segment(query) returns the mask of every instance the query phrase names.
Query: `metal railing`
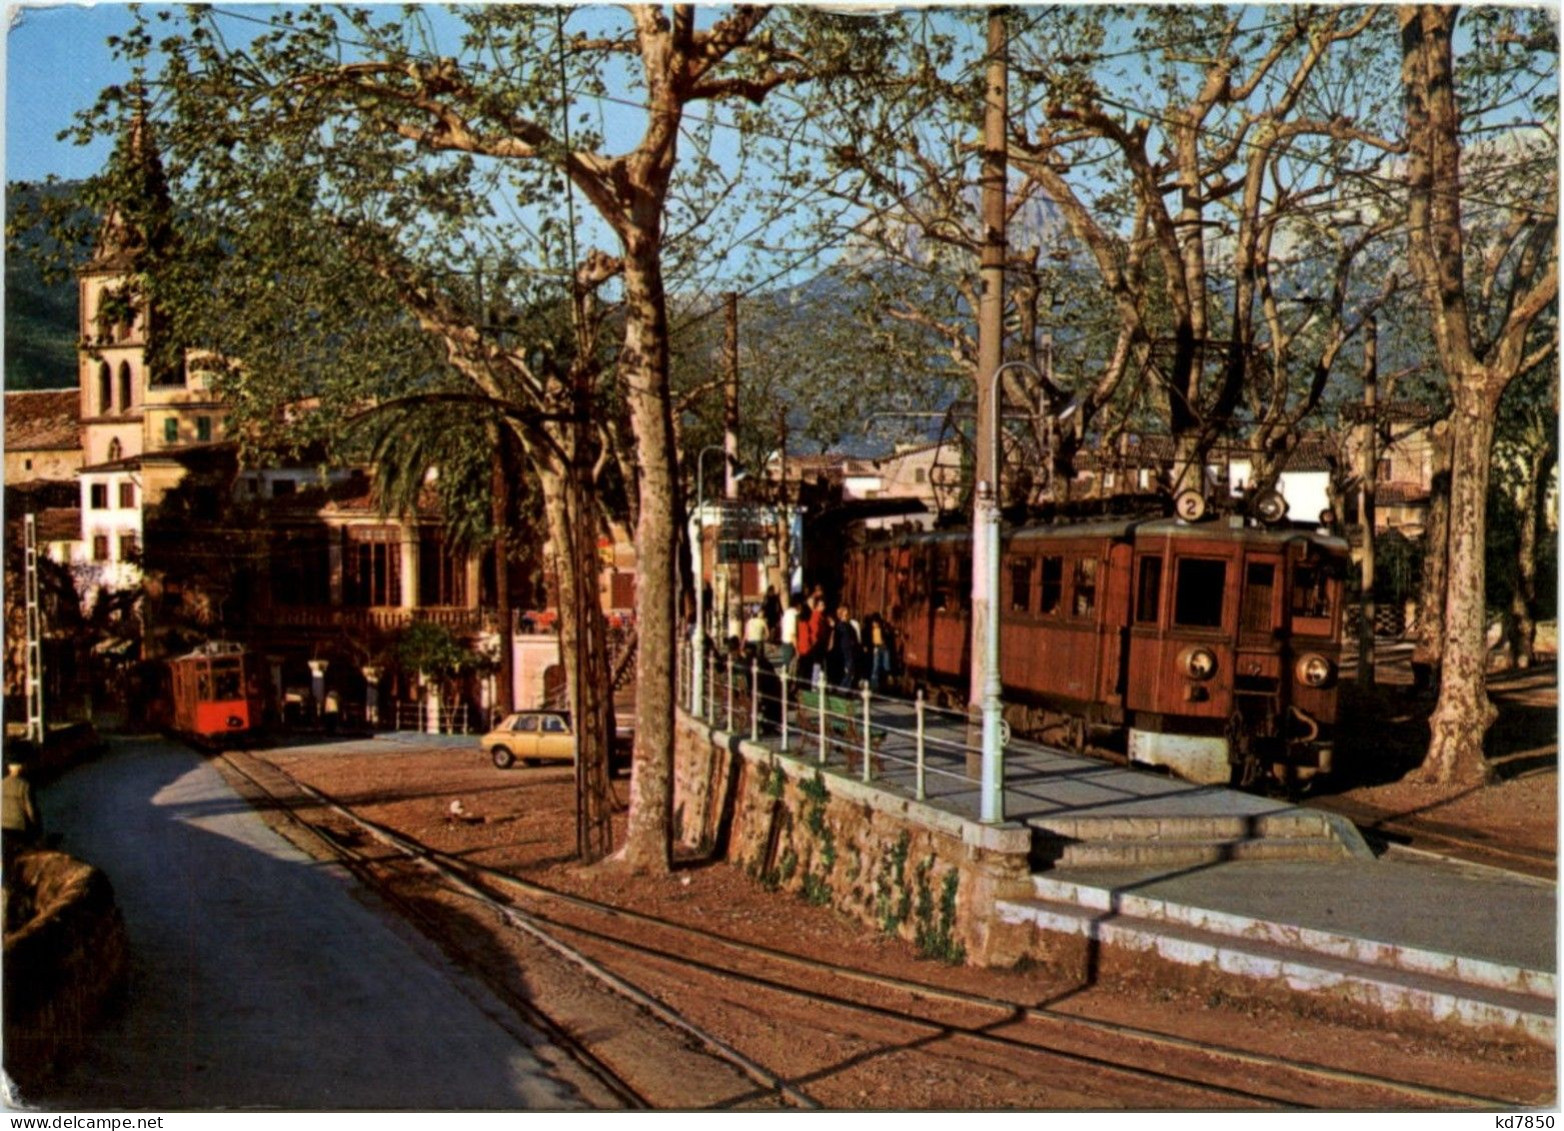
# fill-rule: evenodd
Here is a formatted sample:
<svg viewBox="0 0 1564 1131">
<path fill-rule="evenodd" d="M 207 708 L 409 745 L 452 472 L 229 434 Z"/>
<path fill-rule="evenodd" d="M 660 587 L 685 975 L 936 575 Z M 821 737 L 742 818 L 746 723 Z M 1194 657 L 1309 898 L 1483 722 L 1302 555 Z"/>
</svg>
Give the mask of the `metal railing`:
<svg viewBox="0 0 1564 1131">
<path fill-rule="evenodd" d="M 838 768 L 868 784 L 881 779 L 908 790 L 917 801 L 928 800 L 932 779 L 959 783 L 958 788 L 971 788 L 976 780 L 967 773 L 969 715 L 964 711 L 944 709 L 928 704 L 920 690 L 912 699 L 874 691 L 866 680 L 853 687 L 829 686 L 817 665 L 810 680 L 799 681 L 783 666 L 738 654 L 708 654 L 704 669 L 704 686 L 695 689 L 692 647 L 686 642 L 680 653 L 680 702 L 691 707 L 694 715 L 718 729 L 775 745 L 779 753 L 824 767 Z"/>
<path fill-rule="evenodd" d="M 397 702 L 390 713 L 392 729 L 399 732 L 406 731 L 445 734 L 483 734 L 487 728 L 481 712 L 471 711 L 466 703 L 450 707 L 442 705 L 438 706 L 425 702 Z"/>
</svg>

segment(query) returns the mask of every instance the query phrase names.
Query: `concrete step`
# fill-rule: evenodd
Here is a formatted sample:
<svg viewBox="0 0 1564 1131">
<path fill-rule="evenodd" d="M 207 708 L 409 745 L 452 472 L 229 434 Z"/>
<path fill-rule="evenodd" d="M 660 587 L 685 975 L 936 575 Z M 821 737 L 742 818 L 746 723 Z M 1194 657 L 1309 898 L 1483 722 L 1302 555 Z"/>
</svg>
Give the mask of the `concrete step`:
<svg viewBox="0 0 1564 1131">
<path fill-rule="evenodd" d="M 1349 851 L 1333 837 L 1271 837 L 1244 840 L 1178 838 L 1166 840 L 1133 840 L 1119 839 L 1062 841 L 1037 846 L 1033 855 L 1034 866 L 1068 867 L 1134 867 L 1154 865 L 1193 865 L 1218 863 L 1228 860 L 1331 860 L 1347 858 Z M 1053 850 L 1059 854 L 1050 859 Z"/>
<path fill-rule="evenodd" d="M 1324 812 L 1304 809 L 1288 809 L 1257 815 L 1233 815 L 1213 814 L 1157 816 L 1045 815 L 1028 818 L 1031 827 L 1074 840 L 1127 840 L 1210 839 L 1243 840 L 1271 837 L 1315 837 L 1332 835 L 1333 824 Z"/>
<path fill-rule="evenodd" d="M 1493 1027 L 1556 1046 L 1556 976 L 1552 973 L 1174 903 L 1129 892 L 1034 876 L 1035 898 L 998 902 L 995 909 L 1002 922 L 1091 939 L 1102 945 L 1155 954 L 1170 962 L 1209 969 L 1222 975 L 1278 984 L 1294 992 L 1325 993 L 1383 1012 L 1406 1010 L 1432 1020 L 1476 1028 Z"/>
</svg>

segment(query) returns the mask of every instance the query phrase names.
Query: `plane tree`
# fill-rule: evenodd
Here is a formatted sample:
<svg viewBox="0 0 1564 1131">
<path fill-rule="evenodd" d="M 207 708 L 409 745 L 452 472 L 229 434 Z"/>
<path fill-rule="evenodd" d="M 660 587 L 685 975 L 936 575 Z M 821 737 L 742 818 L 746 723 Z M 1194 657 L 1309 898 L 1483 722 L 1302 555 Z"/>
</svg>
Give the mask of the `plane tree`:
<svg viewBox="0 0 1564 1131">
<path fill-rule="evenodd" d="M 1442 544 L 1430 548 L 1444 560 L 1441 678 L 1428 753 L 1416 776 L 1429 782 L 1471 784 L 1487 779 L 1482 740 L 1497 714 L 1484 688 L 1487 667 L 1485 557 L 1495 426 L 1504 392 L 1522 375 L 1556 362 L 1557 244 L 1557 30 L 1546 12 L 1478 9 L 1467 15 L 1452 7 L 1406 6 L 1397 10 L 1406 119 L 1409 258 L 1429 314 L 1432 342 L 1451 397 L 1449 510 Z M 1458 61 L 1454 43 L 1458 22 L 1464 20 L 1470 45 Z"/>
</svg>

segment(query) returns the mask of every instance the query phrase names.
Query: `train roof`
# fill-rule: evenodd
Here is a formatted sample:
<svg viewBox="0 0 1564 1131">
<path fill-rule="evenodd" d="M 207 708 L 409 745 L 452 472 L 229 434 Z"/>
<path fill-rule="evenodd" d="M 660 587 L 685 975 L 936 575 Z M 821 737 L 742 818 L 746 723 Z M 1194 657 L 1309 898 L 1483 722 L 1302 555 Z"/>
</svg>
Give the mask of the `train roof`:
<svg viewBox="0 0 1564 1131">
<path fill-rule="evenodd" d="M 1289 525 L 1268 526 L 1248 524 L 1236 528 L 1223 519 L 1192 523 L 1176 518 L 1158 517 L 1103 519 L 1072 523 L 1039 523 L 1002 527 L 1001 537 L 1006 543 L 1088 538 L 1126 541 L 1147 538 L 1219 538 L 1241 533 L 1251 543 L 1281 545 L 1300 538 L 1346 553 L 1349 544 L 1344 538 L 1315 529 Z M 871 540 L 868 544 L 932 544 L 965 542 L 971 538 L 971 527 L 964 526 L 939 530 L 892 533 L 888 538 Z"/>
</svg>

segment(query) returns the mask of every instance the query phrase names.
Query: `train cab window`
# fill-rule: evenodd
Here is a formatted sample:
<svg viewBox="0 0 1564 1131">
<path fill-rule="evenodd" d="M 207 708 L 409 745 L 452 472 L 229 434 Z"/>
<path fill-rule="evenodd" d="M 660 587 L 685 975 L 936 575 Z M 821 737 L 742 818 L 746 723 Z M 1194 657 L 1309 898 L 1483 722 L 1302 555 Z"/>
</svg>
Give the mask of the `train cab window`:
<svg viewBox="0 0 1564 1131">
<path fill-rule="evenodd" d="M 1094 614 L 1097 579 L 1097 560 L 1092 558 L 1084 558 L 1076 561 L 1073 576 L 1073 616 L 1078 617 L 1090 617 Z"/>
<path fill-rule="evenodd" d="M 1183 557 L 1177 563 L 1173 624 L 1185 627 L 1220 627 L 1226 588 L 1227 561 Z"/>
<path fill-rule="evenodd" d="M 1292 600 L 1292 614 L 1294 618 L 1329 618 L 1332 613 L 1327 573 L 1319 566 L 1304 563 L 1295 566 Z"/>
<path fill-rule="evenodd" d="M 1047 616 L 1059 612 L 1063 597 L 1064 562 L 1062 557 L 1046 556 L 1041 559 L 1039 611 Z"/>
<path fill-rule="evenodd" d="M 212 684 L 210 672 L 202 669 L 197 676 L 196 689 L 197 700 L 208 701 L 212 699 Z"/>
<path fill-rule="evenodd" d="M 1010 564 L 1010 609 L 1014 612 L 1029 612 L 1031 604 L 1031 595 L 1032 559 L 1029 557 L 1013 558 Z"/>
<path fill-rule="evenodd" d="M 235 662 L 221 665 L 214 665 L 213 675 L 215 698 L 222 701 L 241 699 L 241 677 L 239 665 Z"/>
<path fill-rule="evenodd" d="M 1139 623 L 1155 624 L 1159 619 L 1163 562 L 1161 556 L 1148 556 L 1140 559 L 1137 581 L 1136 612 L 1135 620 Z"/>
<path fill-rule="evenodd" d="M 1275 585 L 1275 564 L 1268 562 L 1251 562 L 1246 565 L 1245 582 L 1240 617 L 1240 630 L 1246 632 L 1267 632 L 1272 629 L 1272 601 Z"/>
</svg>

